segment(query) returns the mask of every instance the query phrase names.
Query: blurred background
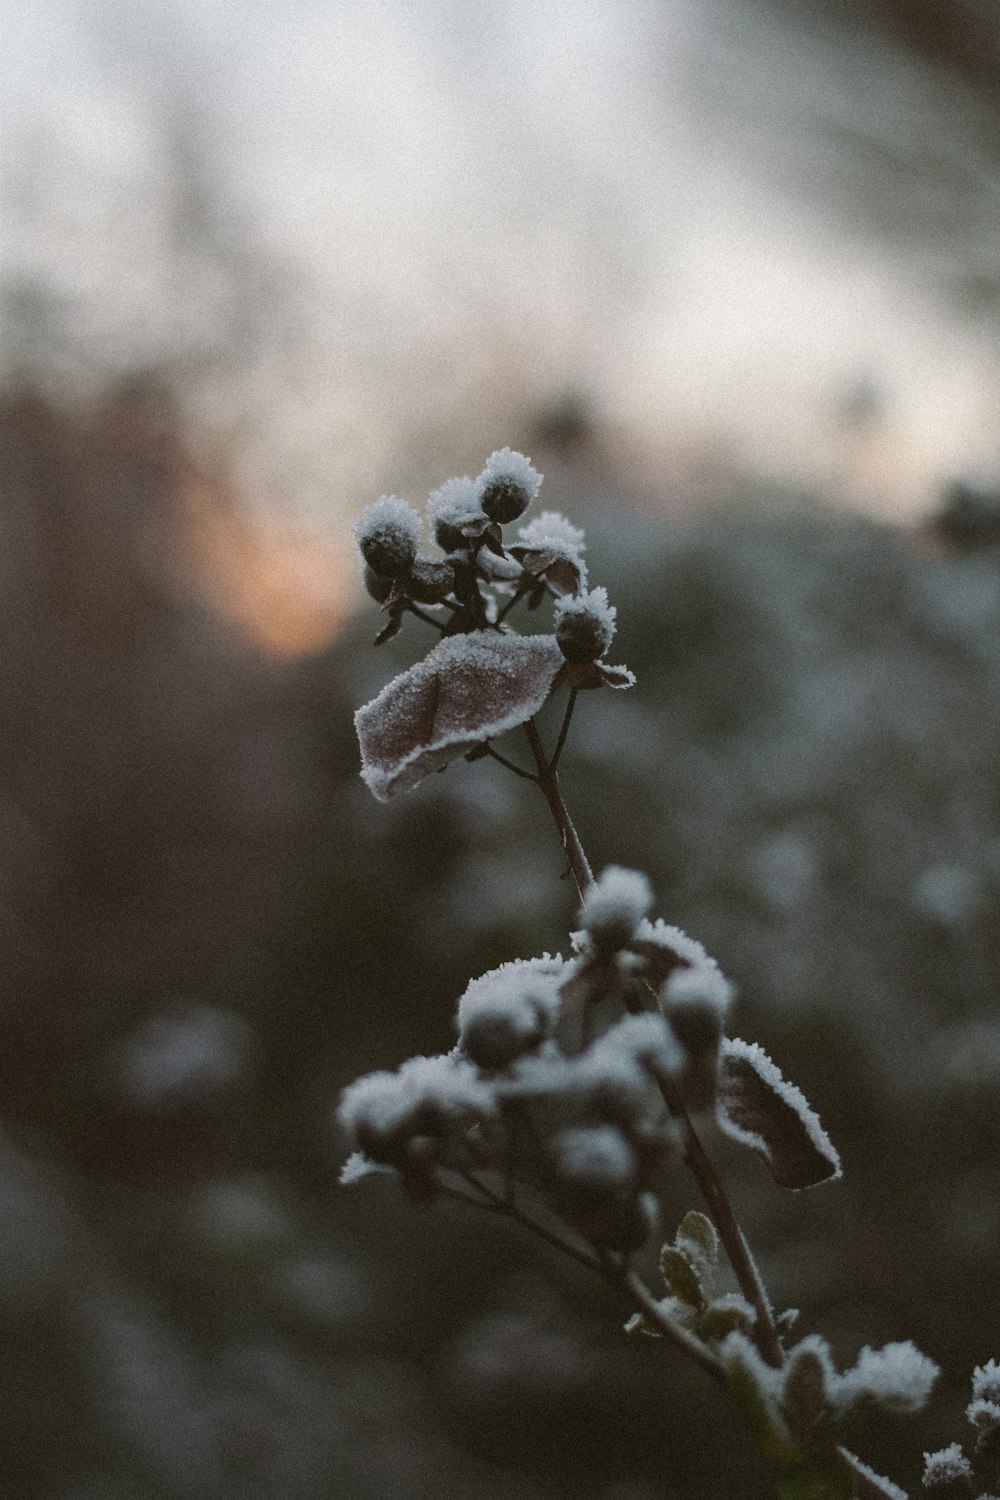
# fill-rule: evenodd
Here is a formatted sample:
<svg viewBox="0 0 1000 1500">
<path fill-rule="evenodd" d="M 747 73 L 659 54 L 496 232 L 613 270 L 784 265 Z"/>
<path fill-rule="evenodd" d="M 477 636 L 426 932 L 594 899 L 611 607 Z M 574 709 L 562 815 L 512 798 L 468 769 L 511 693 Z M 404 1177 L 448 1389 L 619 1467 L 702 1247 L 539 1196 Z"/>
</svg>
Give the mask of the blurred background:
<svg viewBox="0 0 1000 1500">
<path fill-rule="evenodd" d="M 412 630 L 375 653 L 376 607 L 360 597 L 348 519 L 385 489 L 413 499 L 509 442 L 546 473 L 543 501 L 588 527 L 591 580 L 609 585 L 636 691 L 587 695 L 565 762 L 564 786 L 593 862 L 635 862 L 653 875 L 663 915 L 702 939 L 741 988 L 735 1030 L 764 1044 L 819 1109 L 846 1162 L 844 1182 L 794 1197 L 709 1134 L 776 1298 L 852 1360 L 860 1345 L 913 1336 L 947 1371 L 922 1423 L 872 1425 L 857 1445 L 879 1469 L 916 1485 L 921 1451 L 958 1438 L 970 1365 L 1000 1354 L 997 1302 L 1000 905 L 1000 345 L 1000 21 L 990 0 L 425 0 L 243 0 L 26 0 L 5 6 L 0 321 L 0 932 L 0 1492 L 5 1500 L 433 1500 L 712 1500 L 769 1493 L 716 1394 L 654 1342 L 622 1339 L 623 1308 L 573 1268 L 450 1207 L 422 1213 L 378 1181 L 342 1191 L 332 1102 L 353 1075 L 451 1045 L 454 1004 L 469 977 L 506 958 L 566 947 L 574 910 L 538 796 L 487 764 L 457 766 L 384 809 L 358 781 L 352 711 L 427 646 Z M 680 1179 L 667 1186 L 666 1230 L 696 1201 Z"/>
</svg>

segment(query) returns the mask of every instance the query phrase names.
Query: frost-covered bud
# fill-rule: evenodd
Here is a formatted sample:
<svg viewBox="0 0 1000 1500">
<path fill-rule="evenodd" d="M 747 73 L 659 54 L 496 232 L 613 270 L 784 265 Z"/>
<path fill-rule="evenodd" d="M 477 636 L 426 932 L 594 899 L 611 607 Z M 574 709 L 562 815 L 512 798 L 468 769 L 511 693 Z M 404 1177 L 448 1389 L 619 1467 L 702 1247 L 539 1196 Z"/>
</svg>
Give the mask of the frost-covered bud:
<svg viewBox="0 0 1000 1500">
<path fill-rule="evenodd" d="M 976 1454 L 1000 1459 L 1000 1403 L 980 1397 L 974 1399 L 966 1409 L 967 1420 L 977 1430 Z"/>
<path fill-rule="evenodd" d="M 935 1362 L 918 1350 L 911 1341 L 889 1343 L 879 1351 L 866 1346 L 862 1349 L 854 1368 L 846 1372 L 840 1380 L 837 1395 L 838 1406 L 846 1410 L 865 1397 L 886 1409 L 902 1414 L 912 1414 L 924 1406 L 940 1371 Z"/>
<path fill-rule="evenodd" d="M 616 608 L 609 604 L 606 589 L 597 587 L 576 595 L 567 595 L 557 601 L 554 613 L 556 638 L 564 656 L 568 661 L 580 664 L 594 662 L 603 656 L 609 647 L 615 632 Z"/>
<path fill-rule="evenodd" d="M 450 1056 L 410 1058 L 394 1074 L 383 1070 L 360 1078 L 343 1091 L 338 1109 L 338 1120 L 362 1152 L 373 1161 L 402 1168 L 412 1161 L 412 1146 L 424 1150 L 417 1138 L 445 1139 L 450 1135 L 459 1135 L 471 1125 L 488 1119 L 496 1110 L 490 1090 L 468 1063 Z"/>
<path fill-rule="evenodd" d="M 488 459 L 483 472 L 477 480 L 481 508 L 490 519 L 500 525 L 507 524 L 521 516 L 538 493 L 542 478 L 525 456 L 507 447 L 493 453 Z"/>
<path fill-rule="evenodd" d="M 505 1069 L 513 1060 L 536 1050 L 551 1033 L 558 1013 L 561 959 L 544 959 L 511 962 L 472 981 L 459 1001 L 458 1014 L 459 1044 L 463 1052 L 483 1069 Z"/>
<path fill-rule="evenodd" d="M 714 963 L 709 960 L 700 964 L 674 969 L 660 989 L 660 1006 L 686 1056 L 684 1087 L 686 1101 L 694 1109 L 709 1108 L 715 1097 L 720 1046 L 726 1018 L 734 997 L 734 988 Z"/>
<path fill-rule="evenodd" d="M 950 1446 L 932 1453 L 924 1452 L 923 1486 L 929 1489 L 946 1490 L 957 1495 L 968 1496 L 973 1480 L 972 1465 L 963 1453 L 959 1444 L 955 1441 Z"/>
<path fill-rule="evenodd" d="M 555 1137 L 553 1144 L 558 1170 L 563 1179 L 577 1188 L 599 1195 L 626 1192 L 635 1185 L 637 1161 L 634 1149 L 620 1130 L 610 1125 L 577 1127 L 564 1131 Z"/>
<path fill-rule="evenodd" d="M 393 588 L 393 578 L 376 573 L 370 565 L 366 563 L 363 572 L 363 579 L 365 588 L 369 595 L 377 602 L 381 604 L 386 602 Z"/>
<path fill-rule="evenodd" d="M 479 487 L 476 482 L 465 476 L 450 480 L 429 495 L 428 510 L 437 544 L 446 552 L 450 553 L 469 546 L 468 538 L 463 534 L 462 528 L 483 519 L 483 511 L 480 501 Z"/>
<path fill-rule="evenodd" d="M 395 496 L 385 496 L 366 508 L 354 527 L 356 538 L 365 561 L 376 574 L 394 579 L 407 576 L 416 557 L 420 539 L 421 525 L 419 514 L 404 500 Z"/>
<path fill-rule="evenodd" d="M 976 1367 L 973 1372 L 972 1381 L 973 1398 L 991 1402 L 1000 1406 L 1000 1364 L 991 1358 L 985 1365 Z"/>
<path fill-rule="evenodd" d="M 629 942 L 652 905 L 653 895 L 649 880 L 643 873 L 612 864 L 605 868 L 598 880 L 587 890 L 580 913 L 580 923 L 589 935 L 600 955 L 608 956 L 623 949 Z"/>
</svg>

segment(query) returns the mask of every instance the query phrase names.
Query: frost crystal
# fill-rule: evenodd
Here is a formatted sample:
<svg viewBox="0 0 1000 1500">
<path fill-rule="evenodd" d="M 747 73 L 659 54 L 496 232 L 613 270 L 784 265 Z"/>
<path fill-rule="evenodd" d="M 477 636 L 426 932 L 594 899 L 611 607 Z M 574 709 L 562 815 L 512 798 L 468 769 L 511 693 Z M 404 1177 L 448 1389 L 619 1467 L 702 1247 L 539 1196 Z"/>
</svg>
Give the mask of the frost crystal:
<svg viewBox="0 0 1000 1500">
<path fill-rule="evenodd" d="M 904 1414 L 916 1412 L 924 1406 L 940 1371 L 935 1362 L 919 1351 L 911 1341 L 890 1343 L 880 1350 L 863 1348 L 853 1369 L 845 1373 L 841 1379 L 838 1394 L 838 1402 L 845 1409 L 866 1396 L 884 1408 Z"/>
<path fill-rule="evenodd" d="M 543 511 L 530 522 L 519 528 L 518 535 L 521 542 L 532 550 L 556 552 L 579 565 L 585 546 L 584 532 L 564 518 L 559 512 Z"/>
<path fill-rule="evenodd" d="M 977 1398 L 970 1403 L 966 1410 L 967 1420 L 983 1434 L 991 1434 L 995 1432 L 1000 1432 L 1000 1403 L 984 1398 Z"/>
<path fill-rule="evenodd" d="M 616 608 L 609 604 L 606 589 L 597 587 L 592 590 L 561 598 L 556 602 L 554 614 L 556 637 L 567 660 L 582 663 L 598 660 L 608 650 L 615 633 Z"/>
<path fill-rule="evenodd" d="M 932 1453 L 924 1452 L 924 1469 L 922 1483 L 927 1488 L 941 1487 L 959 1481 L 966 1481 L 971 1483 L 973 1476 L 972 1466 L 963 1453 L 959 1444 L 955 1442 L 948 1447 Z"/>
<path fill-rule="evenodd" d="M 580 921 L 600 952 L 614 952 L 625 946 L 633 936 L 652 904 L 653 894 L 648 878 L 640 872 L 613 865 L 607 867 L 586 893 L 580 915 Z"/>
<path fill-rule="evenodd" d="M 535 1049 L 550 1034 L 558 1013 L 560 1000 L 559 989 L 563 960 L 546 958 L 507 963 L 471 982 L 459 1002 L 457 1019 L 461 1049 L 483 1068 L 503 1068 L 515 1058 Z"/>
<path fill-rule="evenodd" d="M 878 1474 L 855 1455 L 851 1455 L 851 1461 L 853 1468 L 871 1482 L 879 1496 L 884 1497 L 884 1500 L 909 1500 L 907 1493 L 892 1480 Z"/>
<path fill-rule="evenodd" d="M 342 1167 L 338 1179 L 341 1185 L 350 1186 L 368 1176 L 376 1175 L 395 1176 L 395 1170 L 391 1166 L 373 1161 L 360 1151 L 355 1151 L 347 1158 Z"/>
<path fill-rule="evenodd" d="M 1000 1367 L 995 1360 L 989 1359 L 985 1365 L 976 1367 L 973 1372 L 972 1381 L 973 1397 L 1000 1404 Z"/>
<path fill-rule="evenodd" d="M 377 575 L 391 577 L 404 576 L 413 564 L 420 543 L 421 525 L 419 514 L 404 500 L 395 496 L 384 496 L 366 508 L 354 525 L 355 535 L 364 559 Z"/>
</svg>

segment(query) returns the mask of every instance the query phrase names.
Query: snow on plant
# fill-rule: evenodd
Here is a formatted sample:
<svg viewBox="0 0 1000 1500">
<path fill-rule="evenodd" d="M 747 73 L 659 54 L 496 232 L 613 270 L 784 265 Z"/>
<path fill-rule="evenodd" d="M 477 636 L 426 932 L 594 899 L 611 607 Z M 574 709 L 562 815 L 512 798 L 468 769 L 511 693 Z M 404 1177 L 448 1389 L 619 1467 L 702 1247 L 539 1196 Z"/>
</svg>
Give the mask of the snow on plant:
<svg viewBox="0 0 1000 1500">
<path fill-rule="evenodd" d="M 443 1195 L 520 1225 L 617 1287 L 634 1310 L 625 1330 L 662 1338 L 729 1391 L 761 1449 L 775 1461 L 777 1490 L 788 1500 L 906 1499 L 899 1485 L 880 1477 L 843 1445 L 858 1411 L 870 1404 L 908 1415 L 923 1406 L 939 1371 L 908 1341 L 862 1351 L 852 1369 L 838 1372 L 826 1340 L 813 1333 L 793 1343 L 794 1311 L 777 1312 L 691 1115 L 710 1111 L 725 1134 L 754 1153 L 784 1189 L 805 1190 L 840 1177 L 840 1158 L 814 1110 L 758 1045 L 725 1035 L 736 990 L 698 941 L 651 914 L 655 896 L 645 874 L 611 865 L 596 880 L 560 789 L 558 771 L 580 691 L 633 686 L 630 670 L 604 662 L 617 617 L 603 587 L 587 587 L 582 530 L 548 510 L 520 526 L 513 543 L 503 533 L 536 499 L 542 478 L 525 457 L 506 448 L 491 455 L 478 479 L 452 479 L 431 494 L 428 519 L 442 558 L 420 553 L 421 519 L 405 501 L 388 496 L 367 509 L 355 528 L 369 591 L 387 617 L 376 644 L 395 636 L 409 616 L 438 632 L 438 642 L 356 714 L 364 780 L 377 799 L 394 797 L 455 760 L 488 758 L 539 787 L 582 902 L 569 955 L 512 961 L 471 981 L 458 1002 L 454 1051 L 362 1077 L 342 1093 L 338 1119 L 355 1149 L 341 1174 L 344 1182 L 387 1173 L 420 1203 Z M 654 1234 L 666 1174 L 690 1171 L 709 1213 L 691 1209 L 660 1253 L 661 1296 L 644 1279 L 636 1260 Z M 978 1433 L 977 1453 L 994 1453 L 1000 1426 L 1000 1370 L 991 1362 L 976 1371 L 969 1419 Z M 950 1483 L 973 1472 L 958 1450 L 929 1456 L 925 1484 Z M 536 611 L 549 602 L 553 632 L 523 634 L 513 627 L 514 610 Z M 535 717 L 565 693 L 565 706 L 551 748 L 546 748 Z M 531 758 L 526 766 L 507 742 L 522 733 Z M 724 1251 L 739 1290 L 721 1278 Z"/>
</svg>

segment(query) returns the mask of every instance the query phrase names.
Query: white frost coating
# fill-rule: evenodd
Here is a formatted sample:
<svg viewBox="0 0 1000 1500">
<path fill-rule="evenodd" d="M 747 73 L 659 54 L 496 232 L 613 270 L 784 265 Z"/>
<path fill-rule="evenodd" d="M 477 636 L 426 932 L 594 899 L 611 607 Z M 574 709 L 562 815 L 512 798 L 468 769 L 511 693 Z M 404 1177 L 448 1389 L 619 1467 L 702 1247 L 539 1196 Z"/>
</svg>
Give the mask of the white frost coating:
<svg viewBox="0 0 1000 1500">
<path fill-rule="evenodd" d="M 766 1362 L 751 1339 L 740 1330 L 734 1330 L 725 1337 L 719 1346 L 718 1357 L 731 1383 L 740 1375 L 748 1380 L 767 1411 L 770 1424 L 792 1445 L 791 1435 L 787 1430 L 779 1405 L 783 1372 L 775 1369 Z"/>
<path fill-rule="evenodd" d="M 599 1191 L 627 1189 L 634 1183 L 637 1165 L 635 1152 L 621 1131 L 609 1125 L 568 1129 L 556 1136 L 554 1144 L 558 1166 L 561 1173 L 574 1184 Z"/>
<path fill-rule="evenodd" d="M 554 615 L 557 628 L 561 619 L 570 616 L 585 616 L 597 624 L 605 638 L 605 650 L 615 635 L 617 608 L 609 603 L 606 589 L 602 586 L 598 586 L 593 589 L 571 596 L 565 596 L 556 601 Z"/>
<path fill-rule="evenodd" d="M 451 1055 L 415 1057 L 403 1063 L 397 1072 L 379 1071 L 361 1077 L 343 1091 L 336 1115 L 343 1127 L 356 1139 L 362 1131 L 384 1138 L 405 1127 L 412 1115 L 424 1105 L 432 1105 L 445 1114 L 485 1118 L 496 1112 L 491 1092 L 468 1063 Z"/>
<path fill-rule="evenodd" d="M 408 502 L 398 496 L 384 496 L 364 509 L 361 515 L 352 525 L 359 544 L 365 539 L 373 537 L 393 537 L 402 535 L 412 541 L 415 548 L 419 547 L 421 532 L 421 517 Z"/>
<path fill-rule="evenodd" d="M 890 1479 L 880 1475 L 861 1460 L 856 1455 L 851 1454 L 851 1466 L 855 1471 L 860 1473 L 878 1488 L 879 1493 L 886 1500 L 909 1500 L 907 1492 Z"/>
<path fill-rule="evenodd" d="M 585 539 L 584 532 L 555 511 L 542 511 L 539 515 L 520 528 L 518 534 L 520 542 L 533 550 L 558 553 L 582 567 L 582 554 L 585 549 Z"/>
<path fill-rule="evenodd" d="M 835 1180 L 843 1176 L 839 1156 L 817 1114 L 812 1108 L 799 1088 L 785 1079 L 777 1066 L 757 1043 L 748 1043 L 738 1038 L 731 1038 L 724 1041 L 725 1052 L 736 1059 L 746 1061 L 760 1077 L 798 1117 L 811 1143 L 819 1154 L 835 1166 L 828 1180 Z M 728 1116 L 721 1121 L 726 1132 L 770 1161 L 772 1157 L 770 1144 L 758 1133 L 745 1129 Z"/>
<path fill-rule="evenodd" d="M 532 466 L 530 460 L 521 454 L 506 447 L 496 451 L 487 459 L 483 472 L 476 481 L 480 495 L 489 483 L 502 479 L 507 479 L 520 488 L 527 496 L 529 503 L 536 498 L 543 476 Z"/>
<path fill-rule="evenodd" d="M 457 1023 L 460 1036 L 473 1020 L 485 1015 L 505 1014 L 516 1024 L 522 1021 L 530 1023 L 540 1016 L 548 1022 L 555 1022 L 560 1003 L 559 986 L 563 978 L 564 961 L 558 954 L 554 959 L 547 954 L 540 958 L 509 961 L 470 982 L 458 1003 Z"/>
<path fill-rule="evenodd" d="M 979 1398 L 973 1400 L 966 1409 L 966 1416 L 968 1421 L 981 1432 L 992 1432 L 1000 1430 L 1000 1404 L 985 1398 Z"/>
<path fill-rule="evenodd" d="M 786 1390 L 790 1379 L 794 1379 L 793 1373 L 798 1360 L 808 1354 L 814 1356 L 820 1367 L 823 1379 L 823 1390 L 825 1397 L 829 1400 L 839 1380 L 832 1358 L 830 1347 L 826 1339 L 820 1335 L 814 1334 L 807 1336 L 789 1350 L 784 1372 L 784 1383 Z"/>
<path fill-rule="evenodd" d="M 666 923 L 659 917 L 653 924 L 645 918 L 639 925 L 636 935 L 637 941 L 661 948 L 681 959 L 685 964 L 700 968 L 718 969 L 718 965 L 699 941 L 689 936 L 678 927 Z"/>
<path fill-rule="evenodd" d="M 373 1161 L 360 1151 L 354 1151 L 343 1164 L 338 1178 L 340 1185 L 349 1186 L 366 1177 L 374 1175 L 384 1175 L 393 1176 L 397 1175 L 394 1168 L 386 1164 Z"/>
<path fill-rule="evenodd" d="M 443 639 L 423 660 L 390 681 L 373 701 L 358 710 L 354 718 L 362 755 L 361 777 L 380 801 L 417 784 L 421 779 L 485 740 L 499 736 L 527 721 L 541 708 L 564 658 L 554 637 L 480 631 Z"/>
<path fill-rule="evenodd" d="M 433 524 L 440 521 L 458 528 L 483 517 L 480 501 L 480 493 L 477 482 L 466 476 L 451 479 L 430 494 L 428 501 L 428 513 Z"/>
<path fill-rule="evenodd" d="M 653 1011 L 638 1015 L 625 1017 L 601 1036 L 586 1056 L 593 1056 L 597 1064 L 603 1065 L 608 1058 L 616 1055 L 628 1060 L 630 1068 L 635 1065 L 672 1075 L 678 1074 L 684 1068 L 685 1060 L 684 1053 L 663 1017 Z"/>
<path fill-rule="evenodd" d="M 584 928 L 595 936 L 607 932 L 624 932 L 626 941 L 634 933 L 648 912 L 653 902 L 653 891 L 647 876 L 641 872 L 614 865 L 607 867 L 586 893 L 580 914 L 580 920 Z"/>
<path fill-rule="evenodd" d="M 887 1409 L 904 1414 L 916 1412 L 924 1406 L 940 1370 L 936 1363 L 916 1348 L 912 1341 L 889 1343 L 882 1350 L 874 1350 L 867 1346 L 861 1350 L 856 1365 L 842 1376 L 838 1384 L 837 1403 L 842 1410 L 847 1409 L 866 1396 Z"/>
<path fill-rule="evenodd" d="M 714 962 L 675 969 L 669 976 L 662 990 L 662 1002 L 668 1013 L 673 1009 L 687 1008 L 711 1011 L 716 1015 L 721 1028 L 735 998 L 735 988 Z"/>
<path fill-rule="evenodd" d="M 958 1443 L 954 1442 L 946 1448 L 930 1453 L 924 1452 L 924 1469 L 922 1482 L 925 1488 L 939 1487 L 958 1481 L 967 1481 L 971 1484 L 973 1477 L 972 1467 Z"/>
<path fill-rule="evenodd" d="M 985 1400 L 1000 1404 L 1000 1367 L 995 1360 L 989 1359 L 984 1366 L 978 1366 L 974 1369 L 972 1377 L 972 1390 L 974 1398 Z"/>
</svg>

